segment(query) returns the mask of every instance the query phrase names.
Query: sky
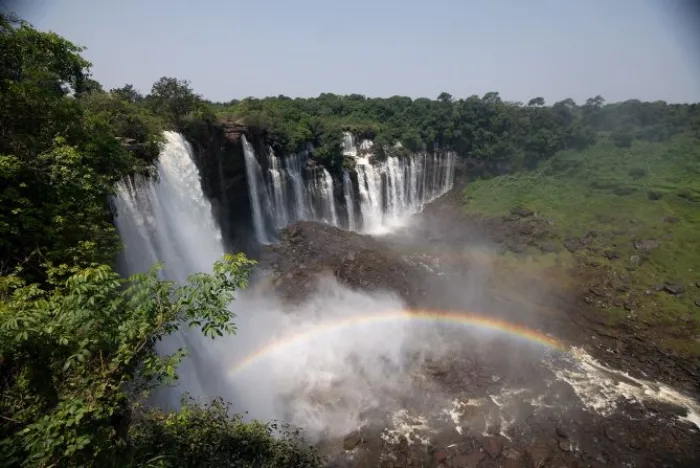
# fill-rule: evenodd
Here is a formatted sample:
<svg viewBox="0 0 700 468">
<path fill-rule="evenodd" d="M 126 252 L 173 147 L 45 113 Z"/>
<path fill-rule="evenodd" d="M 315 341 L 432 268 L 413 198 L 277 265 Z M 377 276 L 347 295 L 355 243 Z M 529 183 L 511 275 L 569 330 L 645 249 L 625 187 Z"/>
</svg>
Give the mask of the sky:
<svg viewBox="0 0 700 468">
<path fill-rule="evenodd" d="M 684 8 L 688 0 L 356 0 L 349 2 L 326 0 L 168 0 L 123 0 L 110 2 L 91 0 L 25 0 L 14 10 L 38 29 L 54 31 L 87 48 L 83 55 L 93 63 L 92 74 L 107 89 L 130 83 L 145 93 L 161 75 L 189 80 L 196 93 L 215 101 L 284 94 L 293 97 L 316 96 L 323 92 L 386 97 L 396 95 L 436 98 L 443 90 L 458 98 L 497 90 L 504 100 L 525 101 L 540 95 L 549 103 L 570 97 L 580 103 L 600 93 L 608 102 L 630 99 L 700 102 L 700 16 L 697 9 Z"/>
</svg>

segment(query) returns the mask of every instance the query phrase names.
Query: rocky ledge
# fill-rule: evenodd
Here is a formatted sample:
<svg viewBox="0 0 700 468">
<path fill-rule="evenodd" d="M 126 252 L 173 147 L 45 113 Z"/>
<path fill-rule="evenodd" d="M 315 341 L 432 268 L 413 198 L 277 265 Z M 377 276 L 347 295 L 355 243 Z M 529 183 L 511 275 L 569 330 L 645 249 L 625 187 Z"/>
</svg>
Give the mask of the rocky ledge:
<svg viewBox="0 0 700 468">
<path fill-rule="evenodd" d="M 407 262 L 397 253 L 392 251 L 384 244 L 370 236 L 347 231 L 318 222 L 302 221 L 293 224 L 280 232 L 280 242 L 267 247 L 260 260 L 261 266 L 271 272 L 271 280 L 279 295 L 288 301 L 297 302 L 302 300 L 315 290 L 319 275 L 331 274 L 341 283 L 355 289 L 365 291 L 391 291 L 396 293 L 410 306 L 416 306 L 425 294 L 426 272 L 418 267 Z"/>
</svg>

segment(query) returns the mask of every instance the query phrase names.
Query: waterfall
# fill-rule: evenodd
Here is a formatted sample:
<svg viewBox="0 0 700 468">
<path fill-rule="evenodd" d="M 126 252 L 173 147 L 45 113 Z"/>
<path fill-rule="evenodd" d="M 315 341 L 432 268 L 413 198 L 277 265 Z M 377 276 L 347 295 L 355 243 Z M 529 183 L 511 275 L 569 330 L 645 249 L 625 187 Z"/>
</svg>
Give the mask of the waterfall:
<svg viewBox="0 0 700 468">
<path fill-rule="evenodd" d="M 292 154 L 286 158 L 287 170 L 291 183 L 294 197 L 295 217 L 298 220 L 305 220 L 312 219 L 312 210 L 308 192 L 305 186 L 303 176 L 302 169 L 306 161 L 305 154 Z"/>
<path fill-rule="evenodd" d="M 254 150 L 243 134 L 241 137 L 245 161 L 248 189 L 256 238 L 260 243 L 265 244 L 269 243 L 270 239 L 266 225 L 266 216 L 269 212 L 270 201 L 261 166 L 256 158 Z"/>
<path fill-rule="evenodd" d="M 120 236 L 125 246 L 119 260 L 128 274 L 147 271 L 156 261 L 166 262 L 162 274 L 166 278 L 183 284 L 190 274 L 197 272 L 211 272 L 212 264 L 223 257 L 224 253 L 220 231 L 213 217 L 210 204 L 203 194 L 197 168 L 194 163 L 190 146 L 180 134 L 173 132 L 165 132 L 165 143 L 162 149 L 157 167 L 159 179 L 148 179 L 137 176 L 132 180 L 126 179 L 117 184 L 114 204 L 116 212 L 115 222 Z M 183 378 L 179 382 L 179 391 L 187 391 L 195 395 L 213 397 L 222 394 L 218 374 L 223 375 L 223 369 L 212 369 L 209 357 L 211 340 L 206 338 L 197 329 L 185 329 L 164 339 L 158 346 L 159 352 L 170 353 L 181 347 L 187 348 L 190 354 L 177 371 Z M 179 396 L 164 388 L 156 397 L 163 405 L 176 407 L 179 403 Z"/>
<path fill-rule="evenodd" d="M 369 233 L 380 234 L 399 226 L 412 214 L 422 210 L 423 206 L 450 190 L 453 186 L 456 155 L 452 152 L 428 154 L 414 154 L 403 157 L 387 157 L 385 161 L 371 162 L 372 156 L 364 156 L 356 158 L 356 166 L 360 196 L 360 212 L 362 216 L 362 230 Z"/>
<path fill-rule="evenodd" d="M 276 239 L 277 231 L 298 220 L 319 220 L 335 226 L 339 225 L 334 195 L 334 182 L 329 172 L 320 165 L 311 172 L 306 169 L 308 150 L 298 154 L 292 154 L 284 158 L 277 157 L 270 147 L 267 155 L 268 169 L 266 178 L 252 146 L 243 135 L 241 139 L 243 145 L 248 186 L 256 238 L 261 243 L 270 243 Z M 305 173 L 311 176 L 306 180 Z"/>
<path fill-rule="evenodd" d="M 328 171 L 324 167 L 320 167 L 314 170 L 313 193 L 319 207 L 318 219 L 320 214 L 320 220 L 331 225 L 338 226 L 338 218 L 335 203 L 333 179 Z"/>
<path fill-rule="evenodd" d="M 356 167 L 358 178 L 360 197 L 360 210 L 362 215 L 363 225 L 363 231 L 368 232 L 380 232 L 382 229 L 383 213 L 381 187 L 381 173 L 377 170 L 377 166 L 371 164 L 368 157 L 362 157 L 357 160 Z"/>
<path fill-rule="evenodd" d="M 354 204 L 355 196 L 352 184 L 352 181 L 348 172 L 343 170 L 343 177 L 344 199 L 346 204 L 346 208 L 348 220 L 347 225 L 348 229 L 352 231 L 357 229 L 357 226 L 355 218 L 355 208 Z"/>
<path fill-rule="evenodd" d="M 342 150 L 344 155 L 350 156 L 354 157 L 357 156 L 357 149 L 355 145 L 355 140 L 354 136 L 351 132 L 343 132 Z"/>
<path fill-rule="evenodd" d="M 272 187 L 273 201 L 273 221 L 276 228 L 283 228 L 288 224 L 290 217 L 289 218 L 286 193 L 286 176 L 281 167 L 279 159 L 275 155 L 271 147 L 269 151 L 268 161 L 270 177 Z"/>
<path fill-rule="evenodd" d="M 379 162 L 372 153 L 374 143 L 366 139 L 359 144 L 359 154 L 355 138 L 349 131 L 343 134 L 342 147 L 344 156 L 355 159 L 359 193 L 359 204 L 357 208 L 354 190 L 348 172 L 343 173 L 343 195 L 348 217 L 340 222 L 336 205 L 334 179 L 325 167 L 317 164 L 313 170 L 307 167 L 309 150 L 279 158 L 270 147 L 266 156 L 268 171 L 263 171 L 251 144 L 242 136 L 250 200 L 256 237 L 260 243 L 268 243 L 276 239 L 278 230 L 297 220 L 317 220 L 336 226 L 346 226 L 351 230 L 361 230 L 368 233 L 380 234 L 401 225 L 412 214 L 421 210 L 425 204 L 440 196 L 452 188 L 456 158 L 453 152 L 418 153 L 400 157 L 388 157 Z"/>
</svg>

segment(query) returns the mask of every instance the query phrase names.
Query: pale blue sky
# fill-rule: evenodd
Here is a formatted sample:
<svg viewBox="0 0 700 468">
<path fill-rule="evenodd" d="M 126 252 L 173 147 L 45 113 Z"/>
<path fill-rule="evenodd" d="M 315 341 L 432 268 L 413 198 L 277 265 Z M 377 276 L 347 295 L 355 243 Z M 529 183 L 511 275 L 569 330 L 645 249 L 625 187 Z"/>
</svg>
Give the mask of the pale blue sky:
<svg viewBox="0 0 700 468">
<path fill-rule="evenodd" d="M 93 74 L 107 89 L 131 82 L 144 93 L 160 75 L 189 79 L 197 92 L 212 100 L 274 95 L 315 96 L 322 92 L 376 96 L 402 95 L 435 97 L 444 90 L 459 98 L 498 90 L 504 99 L 525 101 L 538 95 L 550 102 L 572 96 L 578 103 L 599 93 L 611 102 L 631 98 L 677 102 L 700 102 L 700 31 L 694 11 L 680 8 L 684 0 L 361 0 L 341 2 L 330 0 L 247 0 L 243 1 L 183 0 L 121 0 L 112 2 L 92 0 L 24 0 L 22 15 L 40 30 L 52 30 L 88 48 L 84 54 L 93 64 Z"/>
</svg>

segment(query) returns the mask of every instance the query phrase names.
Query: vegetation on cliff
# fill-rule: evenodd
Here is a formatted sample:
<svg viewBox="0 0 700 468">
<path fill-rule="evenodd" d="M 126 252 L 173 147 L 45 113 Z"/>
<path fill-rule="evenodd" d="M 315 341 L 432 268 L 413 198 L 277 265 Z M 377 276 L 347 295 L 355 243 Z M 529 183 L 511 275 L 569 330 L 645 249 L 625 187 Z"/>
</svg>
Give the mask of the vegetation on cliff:
<svg viewBox="0 0 700 468">
<path fill-rule="evenodd" d="M 173 381 L 182 351 L 169 356 L 156 353 L 154 344 L 180 327 L 199 326 L 210 337 L 235 332 L 229 307 L 235 290 L 245 286 L 252 263 L 241 255 L 228 256 L 214 266 L 213 275 L 195 274 L 185 286 L 161 280 L 156 270 L 123 280 L 110 266 L 121 244 L 112 224 L 109 202 L 115 182 L 136 172 L 150 172 L 157 154 L 162 129 L 197 114 L 196 99 L 184 83 L 163 78 L 148 97 L 143 99 L 129 86 L 107 93 L 89 76 L 89 63 L 80 56 L 81 48 L 55 34 L 39 32 L 23 22 L 0 16 L 0 135 L 0 172 L 1 196 L 0 229 L 0 466 L 315 466 L 319 460 L 291 430 L 262 423 L 245 424 L 229 416 L 225 407 L 216 402 L 202 406 L 192 402 L 175 414 L 140 408 L 152 387 Z"/>
<path fill-rule="evenodd" d="M 606 105 L 601 95 L 591 98 L 579 106 L 570 98 L 546 107 L 543 97 L 533 98 L 527 104 L 503 101 L 497 92 L 490 92 L 481 97 L 475 95 L 464 99 L 456 99 L 444 92 L 434 100 L 425 98 L 413 99 L 407 97 L 369 98 L 359 95 L 342 96 L 325 93 L 316 98 L 294 99 L 283 96 L 260 99 L 250 98 L 212 106 L 220 116 L 233 115 L 249 124 L 268 129 L 270 142 L 282 153 L 298 151 L 310 140 L 316 147 L 315 156 L 332 167 L 341 164 L 341 131 L 350 131 L 360 138 L 371 138 L 381 148 L 390 148 L 399 140 L 408 150 L 417 151 L 424 147 L 431 151 L 434 147 L 455 149 L 461 157 L 468 158 L 481 173 L 486 175 L 535 167 L 539 162 L 550 158 L 558 151 L 568 149 L 582 150 L 595 143 L 600 132 L 610 133 L 619 147 L 629 146 L 634 139 L 663 142 L 679 132 L 690 132 L 700 136 L 700 109 L 697 105 L 669 104 L 662 102 L 646 103 L 635 100 Z"/>
</svg>

